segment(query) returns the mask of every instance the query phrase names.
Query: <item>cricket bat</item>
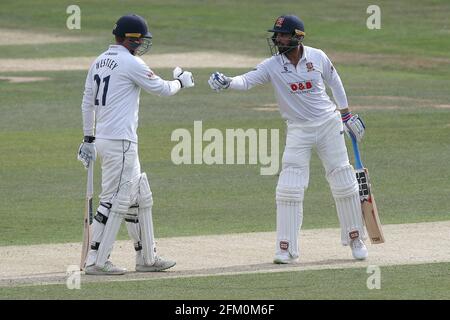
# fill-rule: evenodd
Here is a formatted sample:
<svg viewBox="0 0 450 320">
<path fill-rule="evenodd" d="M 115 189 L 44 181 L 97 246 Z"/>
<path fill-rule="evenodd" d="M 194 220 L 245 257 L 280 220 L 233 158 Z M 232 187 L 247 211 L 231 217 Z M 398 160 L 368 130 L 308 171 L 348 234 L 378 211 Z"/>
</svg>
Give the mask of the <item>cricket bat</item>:
<svg viewBox="0 0 450 320">
<path fill-rule="evenodd" d="M 80 270 L 84 270 L 87 254 L 89 250 L 90 243 L 92 234 L 91 227 L 93 220 L 93 183 L 94 163 L 95 162 L 91 161 L 88 168 L 87 175 L 87 185 L 86 192 L 85 209 L 83 221 L 84 226 L 83 233 L 83 240 L 81 257 L 80 266 Z"/>
<path fill-rule="evenodd" d="M 368 170 L 363 165 L 361 159 L 357 141 L 354 137 L 351 137 L 355 159 L 355 166 L 356 176 L 359 186 L 359 191 L 363 217 L 368 234 L 372 244 L 380 244 L 385 242 L 385 240 L 382 229 L 373 193 L 372 193 Z"/>
</svg>

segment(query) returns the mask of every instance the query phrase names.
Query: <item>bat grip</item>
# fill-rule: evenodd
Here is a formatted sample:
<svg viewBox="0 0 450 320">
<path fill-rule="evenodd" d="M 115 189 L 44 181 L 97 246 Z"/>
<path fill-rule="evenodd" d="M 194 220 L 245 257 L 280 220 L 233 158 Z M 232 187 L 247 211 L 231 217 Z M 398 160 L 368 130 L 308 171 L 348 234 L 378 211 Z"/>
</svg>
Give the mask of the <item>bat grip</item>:
<svg viewBox="0 0 450 320">
<path fill-rule="evenodd" d="M 357 141 L 355 137 L 351 136 L 352 144 L 354 153 L 355 161 L 355 169 L 358 170 L 363 169 L 364 167 L 361 160 L 359 149 Z"/>
</svg>

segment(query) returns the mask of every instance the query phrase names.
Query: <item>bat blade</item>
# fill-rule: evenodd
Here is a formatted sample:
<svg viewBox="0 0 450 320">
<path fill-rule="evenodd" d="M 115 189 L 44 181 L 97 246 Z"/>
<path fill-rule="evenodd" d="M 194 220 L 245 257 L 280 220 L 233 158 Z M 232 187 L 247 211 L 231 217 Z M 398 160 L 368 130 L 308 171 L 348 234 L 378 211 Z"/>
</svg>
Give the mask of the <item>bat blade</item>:
<svg viewBox="0 0 450 320">
<path fill-rule="evenodd" d="M 80 265 L 80 270 L 84 270 L 87 256 L 89 250 L 89 246 L 91 241 L 92 235 L 91 225 L 93 220 L 93 163 L 91 163 L 88 169 L 87 189 L 86 193 L 85 208 L 83 220 L 83 239 L 81 256 Z"/>
<path fill-rule="evenodd" d="M 385 241 L 380 220 L 379 217 L 378 212 L 373 194 L 371 194 L 369 200 L 362 202 L 362 210 L 365 223 L 370 239 L 372 244 L 377 244 L 384 243 Z"/>
<path fill-rule="evenodd" d="M 89 245 L 91 238 L 90 218 L 92 210 L 92 198 L 88 199 L 86 199 L 86 207 L 84 215 L 83 228 L 83 240 L 81 257 L 80 266 L 80 270 L 84 270 L 87 254 L 89 250 Z"/>
<path fill-rule="evenodd" d="M 368 234 L 372 244 L 380 244 L 386 242 L 383 234 L 382 227 L 379 217 L 378 212 L 376 205 L 375 199 L 371 191 L 371 188 L 368 171 L 365 167 L 364 169 L 356 170 L 356 174 L 359 186 L 360 196 L 361 201 L 362 213 Z"/>
</svg>

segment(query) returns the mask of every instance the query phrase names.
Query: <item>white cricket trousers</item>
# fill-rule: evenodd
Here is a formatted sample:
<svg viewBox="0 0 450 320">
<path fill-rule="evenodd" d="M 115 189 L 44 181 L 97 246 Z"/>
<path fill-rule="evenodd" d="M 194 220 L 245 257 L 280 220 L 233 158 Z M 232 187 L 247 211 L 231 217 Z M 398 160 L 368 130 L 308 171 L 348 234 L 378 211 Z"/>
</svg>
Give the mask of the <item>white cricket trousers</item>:
<svg viewBox="0 0 450 320">
<path fill-rule="evenodd" d="M 101 202 L 107 202 L 111 203 L 114 196 L 119 191 L 119 186 L 129 181 L 132 181 L 138 178 L 141 173 L 140 164 L 138 154 L 138 147 L 136 143 L 125 140 L 96 139 L 95 143 L 98 154 L 100 156 L 102 171 L 102 191 L 99 197 Z"/>
<path fill-rule="evenodd" d="M 315 148 L 319 157 L 321 160 L 327 175 L 332 171 L 337 168 L 349 165 L 349 161 L 344 136 L 344 132 L 342 120 L 339 112 L 335 112 L 335 116 L 321 125 L 308 127 L 306 126 L 301 126 L 287 120 L 287 129 L 286 144 L 282 160 L 282 169 L 290 166 L 295 167 L 300 167 L 305 169 L 305 187 L 307 187 L 309 180 L 309 166 L 312 149 Z"/>
</svg>

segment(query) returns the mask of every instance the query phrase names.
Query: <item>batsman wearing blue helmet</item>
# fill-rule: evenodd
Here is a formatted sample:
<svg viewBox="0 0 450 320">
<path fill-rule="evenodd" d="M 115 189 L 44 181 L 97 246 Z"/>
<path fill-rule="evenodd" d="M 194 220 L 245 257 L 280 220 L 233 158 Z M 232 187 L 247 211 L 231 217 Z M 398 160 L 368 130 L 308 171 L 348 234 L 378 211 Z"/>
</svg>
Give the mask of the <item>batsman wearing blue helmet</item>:
<svg viewBox="0 0 450 320">
<path fill-rule="evenodd" d="M 175 261 L 166 260 L 157 255 L 154 237 L 152 213 L 153 200 L 149 182 L 146 173 L 142 172 L 138 155 L 138 139 L 137 135 L 140 89 L 161 96 L 172 96 L 184 88 L 194 87 L 192 73 L 176 67 L 173 72 L 174 80 L 168 81 L 162 79 L 153 72 L 140 57 L 150 49 L 152 42 L 152 36 L 148 29 L 147 22 L 141 17 L 135 14 L 122 16 L 117 22 L 112 32 L 115 36 L 116 44 L 112 45 L 93 62 L 86 78 L 82 109 L 84 139 L 78 150 L 78 158 L 86 168 L 94 161 L 98 151 L 102 169 L 102 190 L 100 196 L 100 203 L 92 225 L 92 240 L 85 264 L 85 273 L 93 275 L 117 275 L 124 274 L 126 270 L 113 264 L 109 259 L 110 254 L 121 223 L 125 219 L 129 235 L 133 239 L 136 252 L 136 271 L 141 272 L 161 271 L 175 266 Z"/>
<path fill-rule="evenodd" d="M 273 86 L 282 118 L 286 120 L 287 128 L 286 144 L 282 160 L 282 167 L 276 189 L 277 237 L 274 263 L 284 264 L 298 262 L 299 255 L 298 235 L 302 224 L 304 194 L 309 182 L 309 167 L 311 152 L 314 147 L 322 162 L 335 202 L 341 229 L 341 241 L 343 245 L 350 245 L 353 257 L 360 260 L 366 259 L 368 255 L 367 249 L 364 243 L 365 233 L 362 217 L 358 186 L 354 169 L 350 164 L 343 134 L 345 132 L 360 141 L 364 134 L 365 127 L 359 116 L 350 112 L 345 92 L 340 78 L 331 61 L 323 51 L 303 44 L 305 33 L 304 23 L 295 15 L 282 15 L 276 19 L 273 28 L 267 30 L 272 33 L 268 41 L 272 56 L 261 63 L 252 71 L 235 77 L 228 77 L 219 72 L 214 72 L 208 82 L 212 90 L 221 91 L 226 89 L 249 90 L 254 86 L 269 83 Z M 335 102 L 326 94 L 326 85 L 331 88 Z"/>
</svg>

